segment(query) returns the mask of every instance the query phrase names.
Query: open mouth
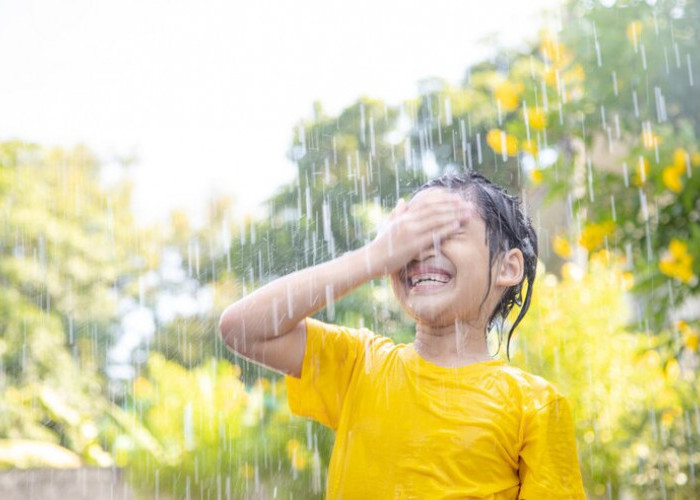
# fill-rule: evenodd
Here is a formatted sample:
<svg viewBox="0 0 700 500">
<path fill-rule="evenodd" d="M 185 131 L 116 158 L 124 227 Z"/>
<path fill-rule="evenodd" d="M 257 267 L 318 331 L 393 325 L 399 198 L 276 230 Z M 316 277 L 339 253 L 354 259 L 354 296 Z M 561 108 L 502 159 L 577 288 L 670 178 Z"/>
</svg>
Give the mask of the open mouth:
<svg viewBox="0 0 700 500">
<path fill-rule="evenodd" d="M 442 288 L 450 282 L 452 278 L 452 274 L 445 270 L 433 267 L 427 268 L 416 267 L 418 268 L 408 269 L 405 281 L 410 291 L 418 291 L 437 290 Z"/>
</svg>

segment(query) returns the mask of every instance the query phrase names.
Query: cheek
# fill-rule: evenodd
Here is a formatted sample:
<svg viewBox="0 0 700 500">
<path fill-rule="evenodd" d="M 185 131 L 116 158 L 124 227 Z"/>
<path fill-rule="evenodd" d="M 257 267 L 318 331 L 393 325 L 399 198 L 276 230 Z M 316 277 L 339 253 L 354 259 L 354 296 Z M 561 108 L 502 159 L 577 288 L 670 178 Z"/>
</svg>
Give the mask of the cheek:
<svg viewBox="0 0 700 500">
<path fill-rule="evenodd" d="M 404 302 L 404 288 L 402 283 L 400 279 L 397 274 L 391 275 L 391 284 L 394 295 L 400 302 Z"/>
</svg>

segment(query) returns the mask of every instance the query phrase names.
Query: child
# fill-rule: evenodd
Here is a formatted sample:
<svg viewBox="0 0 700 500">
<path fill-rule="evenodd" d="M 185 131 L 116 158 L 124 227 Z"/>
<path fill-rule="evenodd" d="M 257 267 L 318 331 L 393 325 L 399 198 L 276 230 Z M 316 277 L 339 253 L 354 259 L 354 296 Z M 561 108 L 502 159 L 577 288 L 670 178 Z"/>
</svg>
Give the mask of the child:
<svg viewBox="0 0 700 500">
<path fill-rule="evenodd" d="M 537 237 L 517 200 L 476 172 L 438 178 L 421 187 L 408 203 L 399 202 L 384 230 L 370 244 L 333 260 L 277 279 L 228 307 L 221 317 L 221 333 L 228 346 L 243 356 L 285 374 L 291 411 L 315 419 L 335 430 L 336 438 L 327 477 L 327 499 L 486 499 L 585 499 L 577 458 L 572 420 L 566 400 L 547 381 L 492 359 L 487 346 L 486 334 L 498 319 L 504 319 L 515 304 L 523 306 L 508 335 L 508 340 L 529 307 L 537 258 Z M 389 339 L 371 332 L 322 323 L 309 317 L 365 281 L 390 275 L 397 300 L 416 322 L 415 342 L 397 345 Z M 526 299 L 521 301 L 523 283 L 527 278 Z"/>
</svg>

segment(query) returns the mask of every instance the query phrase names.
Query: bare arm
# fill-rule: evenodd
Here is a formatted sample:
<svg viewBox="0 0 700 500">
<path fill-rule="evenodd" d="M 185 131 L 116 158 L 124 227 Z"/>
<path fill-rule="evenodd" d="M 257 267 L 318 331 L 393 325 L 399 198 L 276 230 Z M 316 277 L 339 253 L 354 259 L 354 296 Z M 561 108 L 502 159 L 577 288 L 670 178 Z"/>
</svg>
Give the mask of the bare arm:
<svg viewBox="0 0 700 500">
<path fill-rule="evenodd" d="M 443 192 L 436 196 L 427 196 L 398 207 L 392 214 L 392 219 L 386 230 L 370 243 L 359 249 L 325 263 L 287 275 L 268 284 L 231 305 L 223 313 L 220 320 L 221 334 L 228 347 L 245 357 L 285 374 L 300 377 L 306 342 L 305 318 L 325 307 L 329 300 L 340 298 L 366 281 L 394 272 L 404 266 L 422 250 L 432 245 L 436 237 L 441 239 L 456 231 L 469 214 L 461 197 Z"/>
<path fill-rule="evenodd" d="M 221 316 L 220 327 L 222 336 L 229 347 L 247 358 L 287 374 L 300 376 L 305 344 L 305 318 L 325 307 L 329 300 L 341 297 L 364 282 L 380 275 L 369 268 L 365 249 L 360 249 L 325 263 L 287 275 L 268 284 L 228 307 Z"/>
</svg>

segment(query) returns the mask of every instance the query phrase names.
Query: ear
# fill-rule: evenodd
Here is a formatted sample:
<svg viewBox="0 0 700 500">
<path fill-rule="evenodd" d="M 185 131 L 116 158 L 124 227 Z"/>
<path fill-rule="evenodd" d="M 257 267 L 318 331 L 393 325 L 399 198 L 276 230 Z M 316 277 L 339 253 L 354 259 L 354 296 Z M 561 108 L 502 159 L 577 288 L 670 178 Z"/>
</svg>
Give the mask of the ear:
<svg viewBox="0 0 700 500">
<path fill-rule="evenodd" d="M 524 272 L 524 260 L 522 252 L 520 249 L 515 248 L 506 252 L 501 259 L 495 279 L 495 284 L 506 287 L 510 287 L 516 285 L 521 282 Z"/>
</svg>

